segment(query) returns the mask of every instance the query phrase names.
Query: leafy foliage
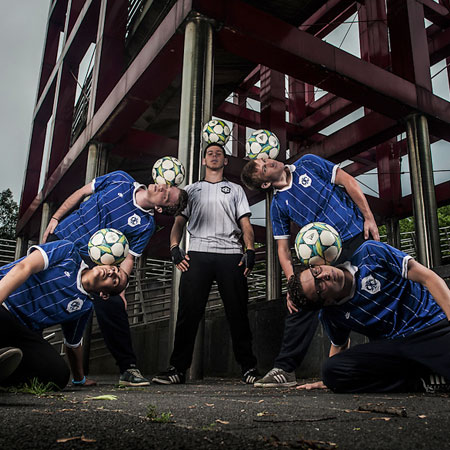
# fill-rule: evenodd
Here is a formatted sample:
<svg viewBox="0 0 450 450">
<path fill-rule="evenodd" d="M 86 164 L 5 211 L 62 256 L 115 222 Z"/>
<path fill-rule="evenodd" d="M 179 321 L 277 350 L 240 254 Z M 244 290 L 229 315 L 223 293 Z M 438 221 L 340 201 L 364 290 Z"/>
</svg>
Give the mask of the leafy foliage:
<svg viewBox="0 0 450 450">
<path fill-rule="evenodd" d="M 17 221 L 18 215 L 18 204 L 14 201 L 12 192 L 9 188 L 0 192 L 0 238 L 5 239 L 15 239 L 15 229 Z"/>
</svg>

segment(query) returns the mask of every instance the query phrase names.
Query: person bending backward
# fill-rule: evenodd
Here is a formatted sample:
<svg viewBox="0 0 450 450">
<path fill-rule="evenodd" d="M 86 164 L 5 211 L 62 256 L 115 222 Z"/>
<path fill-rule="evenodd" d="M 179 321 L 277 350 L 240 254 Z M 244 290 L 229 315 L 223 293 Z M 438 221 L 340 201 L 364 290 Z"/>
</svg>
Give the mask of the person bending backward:
<svg viewBox="0 0 450 450">
<path fill-rule="evenodd" d="M 241 176 L 243 183 L 251 189 L 265 190 L 273 188 L 274 194 L 270 211 L 274 237 L 277 243 L 278 254 L 281 266 L 287 279 L 293 275 L 294 271 L 290 248 L 290 221 L 302 227 L 312 222 L 324 222 L 334 227 L 339 233 L 343 242 L 343 249 L 338 262 L 345 261 L 364 240 L 370 237 L 379 241 L 378 229 L 367 201 L 356 180 L 336 165 L 316 155 L 308 154 L 300 158 L 290 166 L 271 159 L 258 159 L 249 161 L 243 169 Z M 290 313 L 286 317 L 282 346 L 272 369 L 261 379 L 255 383 L 255 387 L 292 386 L 296 384 L 295 369 L 301 364 L 318 325 L 318 311 L 298 311 L 287 293 L 287 307 Z"/>
<path fill-rule="evenodd" d="M 448 390 L 450 379 L 450 291 L 442 278 L 401 251 L 381 242 L 367 241 L 360 246 L 349 261 L 337 267 L 325 266 L 316 266 L 305 268 L 291 276 L 288 284 L 291 300 L 299 309 L 320 310 L 320 319 L 332 343 L 328 359 L 322 367 L 323 382 L 299 386 L 298 389 L 329 388 L 337 392 L 380 392 L 424 390 L 428 392 Z M 368 337 L 369 343 L 350 347 L 349 333 L 353 330 Z"/>
<path fill-rule="evenodd" d="M 88 240 L 98 230 L 104 228 L 113 228 L 125 233 L 130 247 L 129 254 L 120 266 L 129 275 L 133 269 L 134 259 L 141 255 L 155 229 L 154 212 L 172 215 L 184 208 L 187 202 L 187 193 L 175 187 L 152 184 L 147 186 L 139 184 L 129 175 L 122 171 L 116 171 L 99 177 L 72 194 L 53 215 L 43 237 L 43 242 L 60 239 L 65 239 L 75 243 L 86 263 L 93 265 L 88 255 Z M 117 362 L 121 373 L 119 384 L 133 386 L 149 385 L 149 381 L 143 377 L 136 367 L 136 358 L 132 346 L 127 313 L 124 304 L 125 296 L 114 295 L 108 302 L 93 301 L 99 325 L 107 347 Z M 78 209 L 69 214 L 76 206 Z M 90 196 L 85 202 L 81 201 Z"/>
<path fill-rule="evenodd" d="M 203 161 L 206 170 L 204 179 L 186 187 L 189 196 L 188 207 L 175 220 L 171 233 L 171 252 L 173 261 L 182 272 L 179 289 L 179 307 L 176 327 L 174 347 L 170 360 L 171 367 L 152 378 L 153 382 L 164 384 L 185 383 L 185 372 L 191 365 L 195 339 L 199 323 L 203 315 L 213 281 L 216 280 L 230 328 L 235 357 L 242 369 L 244 383 L 253 383 L 257 376 L 256 359 L 252 351 L 252 339 L 247 312 L 248 294 L 246 277 L 253 267 L 255 259 L 253 229 L 250 223 L 250 211 L 248 202 L 242 187 L 225 179 L 223 175 L 224 169 L 228 162 L 224 148 L 216 144 L 211 144 L 205 150 Z M 183 229 L 188 221 L 189 245 L 189 253 L 185 255 L 179 246 Z M 243 257 L 240 237 L 242 236 L 247 249 Z"/>
<path fill-rule="evenodd" d="M 42 336 L 42 329 L 61 323 L 66 351 L 73 376 L 72 384 L 96 384 L 84 376 L 82 361 L 82 336 L 85 325 L 91 313 L 93 296 L 98 295 L 103 302 L 113 295 L 120 293 L 127 286 L 128 276 L 126 272 L 115 266 L 96 266 L 90 269 L 82 260 L 76 245 L 65 240 L 30 247 L 27 256 L 0 268 L 0 347 L 8 349 L 5 355 L 15 355 L 13 364 L 0 364 L 0 385 L 5 386 L 22 384 L 36 378 L 44 384 L 53 383 L 60 389 L 64 388 L 69 380 L 70 372 L 64 360 L 59 354 Z"/>
</svg>

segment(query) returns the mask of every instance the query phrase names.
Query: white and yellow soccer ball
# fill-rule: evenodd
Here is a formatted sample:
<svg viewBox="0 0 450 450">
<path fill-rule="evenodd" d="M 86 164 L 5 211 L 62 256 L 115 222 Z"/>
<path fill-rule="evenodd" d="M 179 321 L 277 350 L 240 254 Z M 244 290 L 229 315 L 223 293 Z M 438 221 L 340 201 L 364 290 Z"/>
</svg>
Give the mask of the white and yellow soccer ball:
<svg viewBox="0 0 450 450">
<path fill-rule="evenodd" d="M 218 119 L 214 119 L 209 121 L 204 127 L 202 133 L 203 139 L 206 144 L 211 144 L 216 143 L 222 146 L 226 145 L 230 137 L 231 133 L 230 129 L 227 124 L 223 121 Z"/>
<path fill-rule="evenodd" d="M 182 163 L 178 159 L 174 157 L 167 156 L 157 160 L 153 166 L 152 171 L 152 177 L 156 184 L 166 184 L 170 186 L 177 186 L 181 184 L 184 180 L 185 174 L 185 169 Z"/>
<path fill-rule="evenodd" d="M 88 252 L 90 257 L 93 262 L 99 265 L 118 265 L 127 257 L 129 250 L 129 244 L 127 238 L 122 232 L 112 228 L 105 228 L 99 230 L 92 235 L 88 243 Z"/>
<path fill-rule="evenodd" d="M 313 222 L 301 228 L 295 239 L 295 247 L 296 253 L 301 263 L 305 265 L 322 265 L 324 264 L 331 265 L 336 262 L 340 255 L 342 250 L 342 241 L 339 234 L 336 229 L 326 223 L 318 222 Z"/>
<path fill-rule="evenodd" d="M 280 149 L 280 144 L 278 139 L 276 135 L 270 131 L 264 129 L 260 129 L 253 132 L 248 139 L 246 145 L 246 156 L 251 159 L 263 158 L 267 158 L 276 159 L 279 153 Z"/>
</svg>

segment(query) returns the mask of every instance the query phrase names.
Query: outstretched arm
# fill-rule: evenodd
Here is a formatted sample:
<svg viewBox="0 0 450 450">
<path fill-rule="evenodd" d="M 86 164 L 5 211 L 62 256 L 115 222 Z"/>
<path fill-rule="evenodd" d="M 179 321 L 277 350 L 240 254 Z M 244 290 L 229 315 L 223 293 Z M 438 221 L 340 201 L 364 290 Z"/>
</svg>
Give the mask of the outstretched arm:
<svg viewBox="0 0 450 450">
<path fill-rule="evenodd" d="M 0 304 L 13 292 L 19 287 L 33 274 L 42 271 L 45 266 L 44 258 L 39 250 L 35 250 L 12 268 L 0 281 Z"/>
<path fill-rule="evenodd" d="M 76 191 L 67 198 L 64 202 L 53 215 L 45 231 L 43 236 L 42 243 L 45 243 L 47 239 L 49 234 L 53 233 L 57 226 L 60 220 L 61 220 L 70 212 L 81 203 L 83 199 L 93 193 L 92 187 L 92 183 L 89 183 L 84 186 Z"/>
<path fill-rule="evenodd" d="M 289 239 L 276 239 L 277 245 L 278 255 L 281 267 L 288 281 L 293 274 L 294 274 L 294 270 L 291 252 L 289 245 Z M 298 310 L 290 298 L 289 294 L 288 292 L 286 297 L 287 303 L 287 307 L 290 313 L 298 312 Z"/>
<path fill-rule="evenodd" d="M 351 198 L 358 207 L 363 215 L 364 219 L 364 238 L 369 240 L 370 234 L 373 239 L 378 241 L 380 240 L 378 228 L 371 210 L 366 198 L 355 178 L 348 174 L 342 169 L 338 168 L 336 173 L 335 184 L 343 186 Z"/>
<path fill-rule="evenodd" d="M 448 320 L 450 321 L 450 291 L 444 280 L 433 271 L 427 268 L 413 259 L 408 260 L 408 273 L 407 278 L 412 281 L 419 282 L 428 289 L 436 302 L 446 314 Z"/>
</svg>

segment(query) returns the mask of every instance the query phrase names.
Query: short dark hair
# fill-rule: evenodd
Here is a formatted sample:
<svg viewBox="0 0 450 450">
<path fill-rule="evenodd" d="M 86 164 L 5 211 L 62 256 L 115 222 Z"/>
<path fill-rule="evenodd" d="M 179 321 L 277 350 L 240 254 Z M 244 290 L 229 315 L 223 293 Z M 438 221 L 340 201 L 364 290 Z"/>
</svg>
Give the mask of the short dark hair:
<svg viewBox="0 0 450 450">
<path fill-rule="evenodd" d="M 264 191 L 268 190 L 270 186 L 266 188 L 261 187 L 262 183 L 265 181 L 261 179 L 256 175 L 257 169 L 256 160 L 252 158 L 243 168 L 241 174 L 241 180 L 246 187 L 252 190 Z"/>
<path fill-rule="evenodd" d="M 309 267 L 303 265 L 295 269 L 294 274 L 289 278 L 287 286 L 291 301 L 293 302 L 296 307 L 301 309 L 310 311 L 322 309 L 323 305 L 323 300 L 318 297 L 315 299 L 308 299 L 305 295 L 302 285 L 300 281 L 300 276 L 302 272 L 309 269 Z"/>
<path fill-rule="evenodd" d="M 161 212 L 162 214 L 170 216 L 174 216 L 178 215 L 186 208 L 188 201 L 188 195 L 186 191 L 180 188 L 180 192 L 178 201 L 176 204 L 164 206 L 161 206 L 162 211 Z"/>
<path fill-rule="evenodd" d="M 206 153 L 209 148 L 215 146 L 213 147 L 218 147 L 222 149 L 223 153 L 225 158 L 229 157 L 228 156 L 225 150 L 225 148 L 222 144 L 218 143 L 209 143 L 205 148 L 203 152 L 203 159 L 206 155 Z"/>
</svg>

